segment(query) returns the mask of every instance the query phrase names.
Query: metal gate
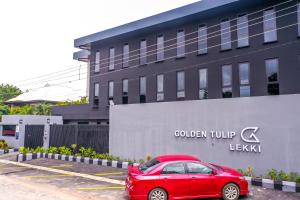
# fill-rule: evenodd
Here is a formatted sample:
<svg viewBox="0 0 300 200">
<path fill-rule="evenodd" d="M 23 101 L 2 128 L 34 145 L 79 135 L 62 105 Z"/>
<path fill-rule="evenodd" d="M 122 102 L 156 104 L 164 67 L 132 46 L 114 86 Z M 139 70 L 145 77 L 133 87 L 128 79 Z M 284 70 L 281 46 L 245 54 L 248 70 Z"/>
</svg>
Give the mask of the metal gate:
<svg viewBox="0 0 300 200">
<path fill-rule="evenodd" d="M 35 148 L 39 146 L 43 146 L 44 127 L 44 126 L 45 125 L 26 125 L 25 128 L 25 137 L 24 146 L 27 147 L 31 148 Z"/>
</svg>

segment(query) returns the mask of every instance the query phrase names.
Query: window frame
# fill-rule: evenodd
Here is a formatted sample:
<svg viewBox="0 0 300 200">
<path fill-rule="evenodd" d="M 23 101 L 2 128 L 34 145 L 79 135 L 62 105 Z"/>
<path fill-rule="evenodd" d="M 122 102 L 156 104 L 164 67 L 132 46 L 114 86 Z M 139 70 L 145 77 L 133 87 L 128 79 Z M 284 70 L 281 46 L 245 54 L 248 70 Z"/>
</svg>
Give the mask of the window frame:
<svg viewBox="0 0 300 200">
<path fill-rule="evenodd" d="M 251 78 L 250 69 L 251 67 L 250 62 L 241 62 L 238 64 L 239 76 L 239 87 L 240 97 L 250 97 L 251 95 Z M 241 66 L 245 64 L 247 64 L 247 71 L 248 79 L 248 83 L 242 83 L 241 76 Z M 249 87 L 249 96 L 241 96 L 241 89 L 245 87 Z"/>
<path fill-rule="evenodd" d="M 110 80 L 109 82 L 108 80 L 108 99 L 109 101 L 114 99 L 114 81 Z M 112 85 L 112 89 L 111 87 Z"/>
<path fill-rule="evenodd" d="M 164 35 L 162 34 L 158 35 L 157 34 L 156 43 L 156 62 L 161 62 L 165 60 L 165 47 L 164 42 L 165 44 Z M 159 45 L 160 44 L 158 40 L 160 39 L 158 38 L 162 38 L 162 40 L 161 49 Z"/>
<path fill-rule="evenodd" d="M 221 51 L 227 51 L 232 49 L 232 39 L 231 26 L 231 22 L 229 18 L 225 18 L 221 20 L 220 25 L 220 33 L 221 41 L 220 43 Z M 222 28 L 222 26 L 224 23 L 228 23 L 230 27 Z M 227 33 L 229 37 L 227 38 L 225 37 L 226 35 Z M 229 39 L 228 40 L 228 41 L 225 40 Z"/>
<path fill-rule="evenodd" d="M 115 69 L 115 49 L 116 48 L 113 47 L 109 48 L 109 63 L 108 70 L 111 71 Z M 113 56 L 112 54 L 113 51 Z"/>
<path fill-rule="evenodd" d="M 179 71 L 177 71 L 176 74 L 176 86 L 177 96 L 176 94 L 177 99 L 184 99 L 186 97 L 185 92 L 185 88 L 186 90 L 185 85 L 185 71 L 183 70 Z M 181 90 L 179 90 L 179 74 L 182 73 L 183 75 L 183 89 Z M 178 95 L 182 93 L 184 95 Z"/>
<path fill-rule="evenodd" d="M 177 30 L 176 43 L 176 58 L 181 58 L 185 57 L 186 49 L 185 47 L 186 43 L 186 39 L 185 30 L 183 29 L 179 29 Z M 181 36 L 178 34 L 183 33 L 183 35 Z"/>
<path fill-rule="evenodd" d="M 128 104 L 128 99 L 129 85 L 129 80 L 127 79 L 123 79 L 122 82 L 122 104 Z M 124 86 L 127 85 L 127 89 L 126 89 L 127 91 L 124 90 Z"/>
<path fill-rule="evenodd" d="M 165 90 L 164 86 L 165 78 L 164 74 L 158 74 L 156 77 L 156 90 L 157 96 L 156 100 L 159 101 L 164 101 L 164 88 Z M 162 91 L 159 91 L 159 77 L 162 77 Z"/>
<path fill-rule="evenodd" d="M 232 64 L 224 64 L 226 65 L 222 65 L 222 74 L 221 72 L 222 78 L 222 98 L 232 98 L 233 96 L 233 69 Z M 224 83 L 224 70 L 226 66 L 230 66 L 230 83 L 229 85 L 225 84 Z M 231 96 L 229 97 L 227 97 L 223 94 L 225 93 L 224 91 L 228 89 L 231 90 Z"/>
<path fill-rule="evenodd" d="M 270 95 L 280 95 L 280 84 L 279 77 L 280 79 L 279 69 L 280 65 L 279 67 L 279 58 L 277 57 L 273 58 L 271 58 L 265 59 L 265 70 L 266 76 L 267 90 L 267 94 Z M 276 60 L 277 62 L 277 67 L 276 65 L 277 71 L 277 80 L 275 81 L 270 81 L 272 82 L 269 81 L 268 70 L 267 65 L 267 61 L 273 61 L 271 60 Z M 278 85 L 278 94 L 271 94 L 269 91 L 269 86 L 271 85 Z"/>
<path fill-rule="evenodd" d="M 95 58 L 94 63 L 95 61 L 94 66 L 94 73 L 99 73 L 100 71 L 100 67 L 101 55 L 100 50 L 97 50 L 95 54 Z"/>
<path fill-rule="evenodd" d="M 278 36 L 277 29 L 278 31 L 277 24 L 277 20 L 276 9 L 274 6 L 273 8 L 269 8 L 263 11 L 263 26 L 264 38 L 264 42 L 265 44 L 270 43 L 277 42 L 278 40 Z M 268 30 L 268 28 L 266 22 L 270 23 L 274 23 L 275 29 L 274 30 L 272 29 Z M 273 32 L 274 34 L 275 39 L 267 39 L 268 37 L 268 35 L 272 35 Z M 273 9 L 274 13 L 270 14 L 266 14 L 266 12 L 271 11 L 272 11 Z M 271 19 L 267 19 L 265 18 L 269 15 L 271 15 L 271 18 Z M 272 16 L 272 15 L 274 15 L 274 19 Z M 270 20 L 272 19 L 272 21 Z"/>
<path fill-rule="evenodd" d="M 140 39 L 140 65 L 146 65 L 147 63 L 147 41 L 146 39 L 142 39 L 141 41 Z M 142 43 L 145 42 L 145 47 L 146 48 L 142 48 Z M 143 51 L 141 50 L 143 49 Z"/>
<path fill-rule="evenodd" d="M 199 96 L 198 96 L 200 100 L 207 99 L 208 99 L 208 68 L 202 68 L 198 69 L 198 81 L 199 79 L 198 83 L 199 91 Z M 206 86 L 204 87 L 202 86 L 201 81 L 201 71 L 205 71 L 205 78 L 206 80 L 205 79 L 206 84 L 205 82 Z M 204 95 L 205 93 L 204 97 L 206 94 L 206 97 L 202 98 L 201 93 L 204 89 Z"/>
<path fill-rule="evenodd" d="M 16 137 L 18 128 L 18 125 L 16 124 L 1 124 L 0 126 L 1 136 L 4 137 Z M 14 127 L 14 130 L 8 130 L 10 131 L 14 131 L 14 132 L 13 134 L 9 133 L 9 134 L 3 132 L 7 131 L 9 131 L 4 129 L 5 125 L 7 127 Z"/>
<path fill-rule="evenodd" d="M 207 26 L 206 24 L 202 24 L 198 26 L 198 51 L 198 55 L 204 55 L 208 53 L 208 34 L 207 30 L 208 32 Z M 205 31 L 205 32 L 204 36 L 200 36 L 200 31 Z M 202 49 L 201 46 L 201 45 L 203 45 L 206 47 Z M 200 29 L 204 29 L 205 30 L 200 30 Z M 205 42 L 202 42 L 203 41 Z"/>
<path fill-rule="evenodd" d="M 123 46 L 123 53 L 122 57 L 123 55 L 122 62 L 122 68 L 127 68 L 129 67 L 130 53 L 130 48 L 129 43 L 125 43 Z M 128 50 L 129 51 L 125 52 L 126 49 L 124 48 L 128 48 Z"/>
<path fill-rule="evenodd" d="M 147 87 L 147 77 L 145 76 L 140 76 L 139 79 L 139 89 L 140 103 L 146 103 Z M 145 90 L 143 93 L 142 88 L 142 80 L 146 80 L 144 82 L 145 86 Z"/>
<path fill-rule="evenodd" d="M 213 174 L 214 169 L 212 169 L 212 168 L 205 165 L 201 163 L 197 162 L 187 161 L 186 163 L 185 161 L 186 173 L 187 174 L 192 174 L 205 175 L 209 175 Z M 211 172 L 209 173 L 191 173 L 189 170 L 188 164 L 190 163 L 197 164 L 207 168 L 211 170 Z"/>
<path fill-rule="evenodd" d="M 241 14 L 237 16 L 237 21 L 236 19 L 237 26 L 236 24 L 237 30 L 237 48 L 249 47 L 250 46 L 249 35 L 249 19 L 248 14 Z M 242 17 L 246 17 L 246 21 L 244 22 L 239 23 L 239 21 Z M 242 41 L 246 41 L 246 44 L 240 44 L 244 42 Z M 241 30 L 246 30 L 246 33 L 242 33 L 244 32 Z M 248 35 L 244 37 L 242 36 L 244 36 L 243 34 Z M 244 24 L 246 25 L 241 25 Z"/>
<path fill-rule="evenodd" d="M 164 166 L 160 172 L 160 175 L 185 175 L 187 174 L 187 170 L 185 162 L 179 161 L 180 162 L 175 162 L 169 163 Z M 175 165 L 173 164 L 182 164 L 184 169 L 184 173 L 163 173 L 166 168 L 171 165 Z"/>
</svg>

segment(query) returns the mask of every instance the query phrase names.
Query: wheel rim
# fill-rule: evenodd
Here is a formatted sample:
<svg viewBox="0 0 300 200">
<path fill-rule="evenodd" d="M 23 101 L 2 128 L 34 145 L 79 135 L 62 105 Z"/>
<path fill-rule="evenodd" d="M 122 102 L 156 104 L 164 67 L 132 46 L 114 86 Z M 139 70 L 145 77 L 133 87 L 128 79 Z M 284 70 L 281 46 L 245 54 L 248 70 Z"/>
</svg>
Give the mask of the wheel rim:
<svg viewBox="0 0 300 200">
<path fill-rule="evenodd" d="M 227 199 L 232 200 L 236 199 L 237 195 L 238 197 L 238 192 L 237 188 L 233 186 L 230 186 L 226 188 L 225 192 L 225 196 Z"/>
<path fill-rule="evenodd" d="M 150 198 L 152 200 L 165 200 L 165 193 L 163 191 L 159 190 L 156 190 L 152 192 Z"/>
</svg>

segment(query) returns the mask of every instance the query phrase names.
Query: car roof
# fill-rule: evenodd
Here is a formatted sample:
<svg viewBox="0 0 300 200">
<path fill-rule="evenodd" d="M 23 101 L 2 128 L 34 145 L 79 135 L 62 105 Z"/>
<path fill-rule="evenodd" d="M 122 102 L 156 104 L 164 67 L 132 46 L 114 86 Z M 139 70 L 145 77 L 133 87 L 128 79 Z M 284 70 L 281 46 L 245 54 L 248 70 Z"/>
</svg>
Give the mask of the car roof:
<svg viewBox="0 0 300 200">
<path fill-rule="evenodd" d="M 196 157 L 197 156 L 184 155 L 164 155 L 156 157 L 156 161 L 157 159 L 160 162 L 164 162 L 177 161 L 186 160 L 195 161 L 199 161 L 201 160 Z"/>
</svg>

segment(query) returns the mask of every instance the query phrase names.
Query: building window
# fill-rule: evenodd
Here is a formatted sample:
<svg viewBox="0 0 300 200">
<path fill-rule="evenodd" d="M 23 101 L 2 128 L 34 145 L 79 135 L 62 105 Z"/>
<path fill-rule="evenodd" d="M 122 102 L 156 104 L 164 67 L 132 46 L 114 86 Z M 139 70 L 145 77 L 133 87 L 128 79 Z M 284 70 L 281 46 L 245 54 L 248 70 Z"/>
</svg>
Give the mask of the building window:
<svg viewBox="0 0 300 200">
<path fill-rule="evenodd" d="M 242 15 L 238 17 L 237 22 L 237 31 L 238 43 L 238 47 L 244 47 L 249 46 L 249 33 L 248 20 L 248 16 L 246 15 Z"/>
<path fill-rule="evenodd" d="M 114 48 L 110 48 L 109 53 L 109 70 L 114 70 L 114 65 L 115 53 L 115 49 Z"/>
<path fill-rule="evenodd" d="M 239 73 L 240 89 L 240 97 L 249 97 L 250 95 L 250 89 L 249 72 L 249 63 L 240 63 L 239 66 Z"/>
<path fill-rule="evenodd" d="M 161 74 L 157 76 L 157 101 L 163 101 L 164 99 L 164 76 L 165 75 Z"/>
<path fill-rule="evenodd" d="M 298 35 L 300 38 L 300 2 L 298 2 L 297 12 L 298 22 Z"/>
<path fill-rule="evenodd" d="M 222 97 L 225 98 L 232 98 L 233 94 L 232 96 L 232 66 L 230 65 L 226 65 L 222 66 L 222 82 L 223 86 L 222 91 Z"/>
<path fill-rule="evenodd" d="M 199 69 L 199 99 L 206 99 L 208 98 L 207 87 L 207 69 Z"/>
<path fill-rule="evenodd" d="M 99 102 L 99 83 L 95 83 L 94 86 L 94 103 L 93 101 L 94 106 L 98 106 Z"/>
<path fill-rule="evenodd" d="M 129 44 L 125 44 L 123 47 L 123 68 L 127 68 L 129 65 Z"/>
<path fill-rule="evenodd" d="M 185 75 L 184 71 L 181 71 L 177 72 L 177 98 L 185 98 Z"/>
<path fill-rule="evenodd" d="M 16 125 L 2 125 L 2 136 L 15 137 L 16 133 Z"/>
<path fill-rule="evenodd" d="M 128 104 L 128 79 L 123 79 L 122 84 L 122 103 L 124 104 Z"/>
<path fill-rule="evenodd" d="M 184 30 L 179 30 L 177 33 L 177 56 L 178 58 L 186 56 L 185 55 L 185 34 Z"/>
<path fill-rule="evenodd" d="M 221 50 L 226 50 L 231 49 L 231 32 L 230 23 L 229 19 L 225 19 L 221 21 Z"/>
<path fill-rule="evenodd" d="M 143 65 L 147 63 L 147 42 L 146 40 L 142 40 L 140 43 L 140 64 Z"/>
<path fill-rule="evenodd" d="M 265 61 L 266 69 L 267 81 L 267 85 L 268 95 L 279 95 L 279 81 L 278 76 L 279 66 L 278 59 L 270 59 Z"/>
<path fill-rule="evenodd" d="M 164 39 L 163 35 L 161 35 L 157 37 L 157 61 L 161 61 L 164 60 Z"/>
<path fill-rule="evenodd" d="M 277 31 L 276 18 L 276 14 L 275 9 L 268 9 L 270 10 L 266 10 L 265 9 L 263 18 L 264 22 L 263 24 L 264 28 L 264 42 L 266 43 L 270 42 L 277 41 Z"/>
<path fill-rule="evenodd" d="M 108 99 L 109 101 L 113 101 L 114 95 L 114 82 L 113 81 L 109 81 L 109 90 Z"/>
<path fill-rule="evenodd" d="M 207 27 L 205 25 L 201 25 L 200 27 L 199 25 L 198 32 L 198 52 L 199 56 L 201 54 L 206 54 L 208 52 L 207 49 Z"/>
<path fill-rule="evenodd" d="M 140 77 L 140 103 L 146 103 L 146 77 Z"/>
<path fill-rule="evenodd" d="M 96 51 L 94 64 L 95 68 L 94 66 L 94 72 L 96 73 L 100 71 L 100 51 L 98 51 L 100 50 Z"/>
</svg>

